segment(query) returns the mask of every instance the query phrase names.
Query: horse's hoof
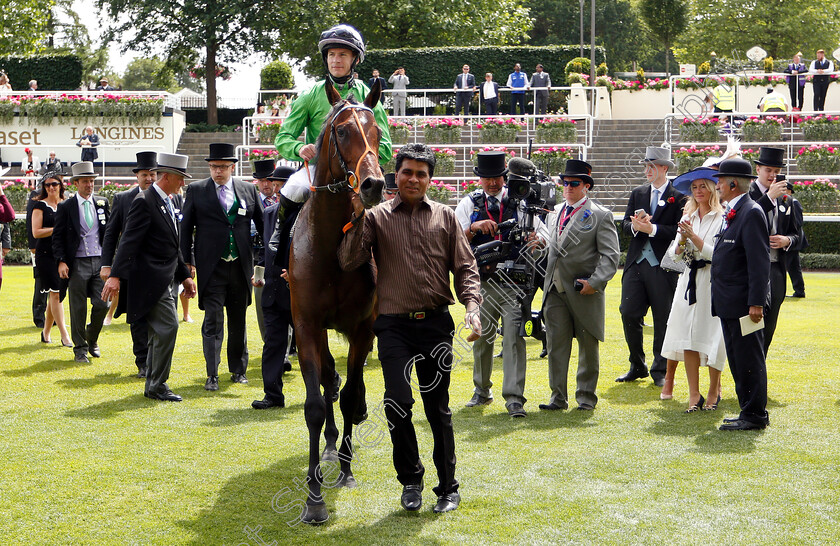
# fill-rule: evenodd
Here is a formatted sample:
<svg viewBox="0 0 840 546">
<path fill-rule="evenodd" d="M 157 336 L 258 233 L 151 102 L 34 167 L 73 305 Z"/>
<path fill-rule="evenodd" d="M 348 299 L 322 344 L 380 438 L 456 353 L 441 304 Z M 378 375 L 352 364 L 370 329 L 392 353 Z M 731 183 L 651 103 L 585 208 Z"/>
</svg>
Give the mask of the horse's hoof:
<svg viewBox="0 0 840 546">
<path fill-rule="evenodd" d="M 329 518 L 329 514 L 325 503 L 313 505 L 307 503 L 305 506 L 305 511 L 300 520 L 308 524 L 321 524 L 326 522 Z"/>
<path fill-rule="evenodd" d="M 339 482 L 338 486 L 346 487 L 352 489 L 357 487 L 357 482 L 352 474 L 346 476 Z"/>
<path fill-rule="evenodd" d="M 368 417 L 368 413 L 366 412 L 360 415 L 354 415 L 352 421 L 354 425 L 358 425 L 365 421 Z"/>
<path fill-rule="evenodd" d="M 325 449 L 322 454 L 321 461 L 339 461 L 338 452 L 336 449 Z"/>
</svg>

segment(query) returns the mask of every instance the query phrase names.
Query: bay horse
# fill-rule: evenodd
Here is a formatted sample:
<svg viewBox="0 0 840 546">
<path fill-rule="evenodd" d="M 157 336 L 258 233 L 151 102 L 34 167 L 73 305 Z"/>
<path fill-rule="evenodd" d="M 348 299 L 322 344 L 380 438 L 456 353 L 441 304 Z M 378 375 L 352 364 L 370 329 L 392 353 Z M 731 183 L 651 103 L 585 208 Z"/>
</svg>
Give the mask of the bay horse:
<svg viewBox="0 0 840 546">
<path fill-rule="evenodd" d="M 356 191 L 367 208 L 381 202 L 384 179 L 377 160 L 381 131 L 374 117 L 373 108 L 380 99 L 381 89 L 378 81 L 361 105 L 351 95 L 343 101 L 328 77 L 324 88 L 332 108 L 317 140 L 317 162 L 311 185 L 312 193 L 299 214 L 292 239 L 289 264 L 291 307 L 297 342 L 299 361 L 306 390 L 304 409 L 309 436 L 308 498 L 302 520 L 307 523 L 323 523 L 330 517 L 321 493 L 323 478 L 319 458 L 320 436 L 323 425 L 326 445 L 321 458 L 325 461 L 340 460 L 340 473 L 333 484 L 354 488 L 356 484 L 350 468 L 352 456 L 352 427 L 367 418 L 363 369 L 366 357 L 371 349 L 374 335 L 372 329 L 375 312 L 375 274 L 370 264 L 349 272 L 343 271 L 338 263 L 337 251 L 352 214 L 351 192 Z M 346 336 L 350 345 L 347 361 L 347 375 L 339 403 L 343 418 L 343 431 L 340 449 L 335 451 L 338 435 L 332 403 L 336 394 L 335 361 L 328 350 L 327 329 L 335 329 Z"/>
</svg>

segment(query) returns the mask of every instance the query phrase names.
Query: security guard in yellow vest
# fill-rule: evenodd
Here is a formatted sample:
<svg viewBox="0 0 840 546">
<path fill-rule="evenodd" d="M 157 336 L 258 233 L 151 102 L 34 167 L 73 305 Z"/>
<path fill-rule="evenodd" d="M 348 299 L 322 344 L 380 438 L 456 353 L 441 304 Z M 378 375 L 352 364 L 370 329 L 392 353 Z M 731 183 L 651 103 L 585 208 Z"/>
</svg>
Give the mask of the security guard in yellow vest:
<svg viewBox="0 0 840 546">
<path fill-rule="evenodd" d="M 713 96 L 714 112 L 722 112 L 731 113 L 735 108 L 735 90 L 734 85 L 730 85 L 722 82 L 713 89 Z"/>
<path fill-rule="evenodd" d="M 785 98 L 782 94 L 777 92 L 772 88 L 767 88 L 767 93 L 761 100 L 758 105 L 759 110 L 762 112 L 786 112 L 790 109 Z"/>
</svg>

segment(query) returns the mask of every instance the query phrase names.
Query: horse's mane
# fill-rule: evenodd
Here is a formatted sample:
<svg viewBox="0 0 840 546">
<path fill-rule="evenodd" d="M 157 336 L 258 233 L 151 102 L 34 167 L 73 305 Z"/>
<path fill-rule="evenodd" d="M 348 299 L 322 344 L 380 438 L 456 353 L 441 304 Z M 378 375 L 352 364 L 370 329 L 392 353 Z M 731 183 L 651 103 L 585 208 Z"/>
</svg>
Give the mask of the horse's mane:
<svg viewBox="0 0 840 546">
<path fill-rule="evenodd" d="M 351 92 L 346 99 L 336 102 L 327 115 L 316 142 L 316 156 L 317 158 L 320 154 L 327 127 L 335 114 L 348 103 L 355 104 L 359 103 Z"/>
</svg>

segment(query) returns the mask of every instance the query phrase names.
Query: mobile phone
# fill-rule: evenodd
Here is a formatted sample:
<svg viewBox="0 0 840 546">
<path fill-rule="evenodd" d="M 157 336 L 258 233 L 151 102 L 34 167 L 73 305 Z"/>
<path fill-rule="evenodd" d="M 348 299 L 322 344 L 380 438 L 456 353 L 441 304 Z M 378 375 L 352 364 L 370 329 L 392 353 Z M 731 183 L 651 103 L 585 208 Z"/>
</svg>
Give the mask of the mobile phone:
<svg viewBox="0 0 840 546">
<path fill-rule="evenodd" d="M 635 216 L 641 219 L 647 216 L 647 212 L 643 209 L 636 209 L 635 212 Z"/>
</svg>

